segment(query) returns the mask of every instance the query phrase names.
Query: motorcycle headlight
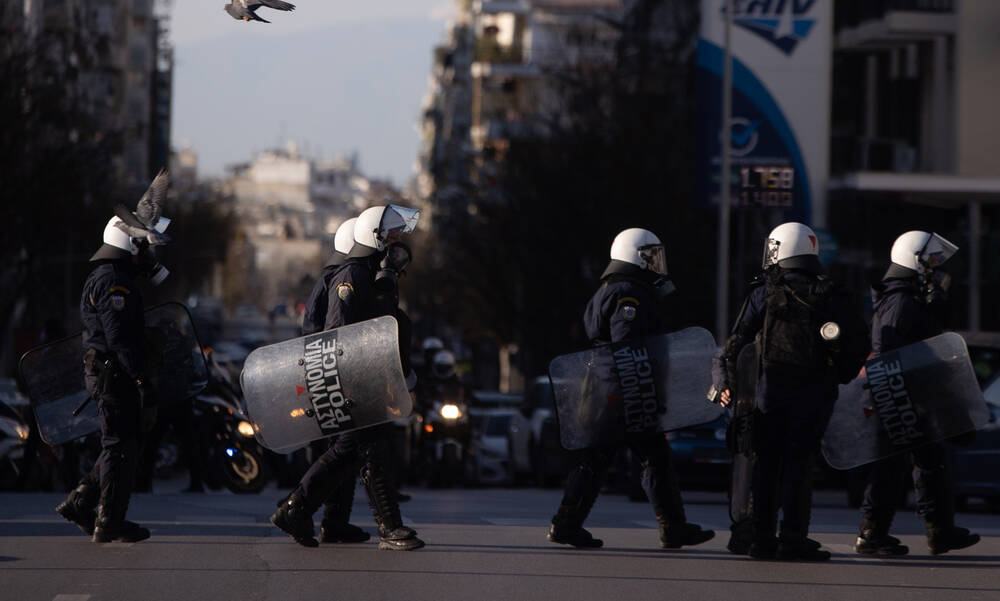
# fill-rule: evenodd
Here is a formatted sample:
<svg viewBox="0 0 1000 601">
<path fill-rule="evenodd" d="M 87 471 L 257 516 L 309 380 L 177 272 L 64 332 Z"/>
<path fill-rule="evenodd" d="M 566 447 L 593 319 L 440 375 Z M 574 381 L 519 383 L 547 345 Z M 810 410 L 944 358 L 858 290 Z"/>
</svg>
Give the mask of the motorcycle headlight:
<svg viewBox="0 0 1000 601">
<path fill-rule="evenodd" d="M 246 421 L 240 421 L 237 426 L 237 429 L 240 434 L 246 437 L 253 437 L 255 433 L 253 426 L 250 422 Z"/>
<path fill-rule="evenodd" d="M 449 420 L 455 420 L 461 418 L 462 414 L 461 410 L 458 406 L 454 404 L 449 403 L 443 405 L 440 410 L 440 414 L 444 419 Z"/>
<path fill-rule="evenodd" d="M 0 417 L 0 431 L 2 431 L 9 436 L 19 439 L 23 442 L 26 441 L 29 435 L 29 430 L 27 426 L 9 418 L 4 417 Z"/>
</svg>

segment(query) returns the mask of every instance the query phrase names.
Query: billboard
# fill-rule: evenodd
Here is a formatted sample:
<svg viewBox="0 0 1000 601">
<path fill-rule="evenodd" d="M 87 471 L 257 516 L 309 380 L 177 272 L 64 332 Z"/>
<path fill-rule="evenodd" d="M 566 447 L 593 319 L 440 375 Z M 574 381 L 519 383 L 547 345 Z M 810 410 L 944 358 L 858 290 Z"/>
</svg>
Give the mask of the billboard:
<svg viewBox="0 0 1000 601">
<path fill-rule="evenodd" d="M 833 0 L 732 0 L 734 10 L 731 43 L 733 62 L 732 121 L 730 130 L 732 169 L 729 178 L 733 208 L 773 208 L 781 211 L 784 218 L 822 227 L 826 221 L 825 192 L 829 169 L 829 143 L 832 54 Z M 702 0 L 702 26 L 697 48 L 697 72 L 696 177 L 695 190 L 698 203 L 717 206 L 720 196 L 722 75 L 725 49 L 726 0 Z"/>
</svg>

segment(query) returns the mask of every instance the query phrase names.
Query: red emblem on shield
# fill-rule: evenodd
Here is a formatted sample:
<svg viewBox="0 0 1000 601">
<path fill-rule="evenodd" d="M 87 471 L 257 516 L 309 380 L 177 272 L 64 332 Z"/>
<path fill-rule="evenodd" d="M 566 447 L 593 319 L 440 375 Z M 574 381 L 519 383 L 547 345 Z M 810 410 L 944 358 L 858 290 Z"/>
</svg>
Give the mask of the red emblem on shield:
<svg viewBox="0 0 1000 601">
<path fill-rule="evenodd" d="M 297 396 L 300 396 L 306 389 L 305 387 L 298 385 L 296 385 Z"/>
</svg>

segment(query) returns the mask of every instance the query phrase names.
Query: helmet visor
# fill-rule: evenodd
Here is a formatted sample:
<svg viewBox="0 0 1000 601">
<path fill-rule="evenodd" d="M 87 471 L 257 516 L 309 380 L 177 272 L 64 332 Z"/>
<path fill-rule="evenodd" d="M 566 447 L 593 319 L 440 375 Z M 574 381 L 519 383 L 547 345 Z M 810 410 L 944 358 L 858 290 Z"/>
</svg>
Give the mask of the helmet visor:
<svg viewBox="0 0 1000 601">
<path fill-rule="evenodd" d="M 380 224 L 380 230 L 383 235 L 398 230 L 402 233 L 411 233 L 415 228 L 419 219 L 420 211 L 397 205 L 388 205 L 383 214 Z"/>
<path fill-rule="evenodd" d="M 947 261 L 958 250 L 957 246 L 934 232 L 919 253 L 918 259 L 918 263 L 929 269 L 935 269 Z"/>
<path fill-rule="evenodd" d="M 773 238 L 769 238 L 765 244 L 762 262 L 762 268 L 765 269 L 777 264 L 778 260 L 778 253 L 781 242 Z"/>
<path fill-rule="evenodd" d="M 667 276 L 667 266 L 665 248 L 662 244 L 641 247 L 638 249 L 639 255 L 644 264 L 644 268 L 663 276 Z"/>
</svg>

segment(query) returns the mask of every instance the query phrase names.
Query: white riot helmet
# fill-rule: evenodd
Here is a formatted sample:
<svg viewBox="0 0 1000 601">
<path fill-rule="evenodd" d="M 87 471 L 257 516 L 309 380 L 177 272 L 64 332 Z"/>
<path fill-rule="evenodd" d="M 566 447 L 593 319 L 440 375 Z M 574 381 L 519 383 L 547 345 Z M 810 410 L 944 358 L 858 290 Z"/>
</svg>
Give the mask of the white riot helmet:
<svg viewBox="0 0 1000 601">
<path fill-rule="evenodd" d="M 610 259 L 626 262 L 663 276 L 667 276 L 667 266 L 664 247 L 659 238 L 650 231 L 640 228 L 630 228 L 619 233 L 615 238 L 611 246 L 610 253 Z"/>
<path fill-rule="evenodd" d="M 765 270 L 776 265 L 785 268 L 804 268 L 821 269 L 818 257 L 818 238 L 812 229 L 803 224 L 795 222 L 789 222 L 780 225 L 773 229 L 766 240 L 762 265 Z"/>
<path fill-rule="evenodd" d="M 354 239 L 357 244 L 351 252 L 352 256 L 369 256 L 375 252 L 384 250 L 388 245 L 388 237 L 391 232 L 396 231 L 403 233 L 408 233 L 413 231 L 419 219 L 419 211 L 397 205 L 386 205 L 368 208 L 359 215 L 355 223 L 354 234 Z"/>
<path fill-rule="evenodd" d="M 938 267 L 945 262 L 958 250 L 957 246 L 936 233 L 930 233 L 922 231 L 909 231 L 896 238 L 891 250 L 891 260 L 893 264 L 912 270 L 920 274 L 924 274 Z"/>
<path fill-rule="evenodd" d="M 451 377 L 455 375 L 455 365 L 456 361 L 453 353 L 447 350 L 440 350 L 434 355 L 432 363 L 432 371 L 435 377 L 443 379 Z"/>
<path fill-rule="evenodd" d="M 342 223 L 336 231 L 334 238 L 334 252 L 339 253 L 345 256 L 349 254 L 355 245 L 354 236 L 354 229 L 357 218 L 350 218 Z"/>
<path fill-rule="evenodd" d="M 422 345 L 422 351 L 436 351 L 444 349 L 444 345 L 440 338 L 434 337 L 428 337 L 423 340 Z"/>
<path fill-rule="evenodd" d="M 103 259 L 117 259 L 126 258 L 137 255 L 140 250 L 133 237 L 122 227 L 125 223 L 119 216 L 113 216 L 107 223 L 103 232 L 103 244 L 91 258 L 91 261 Z M 169 218 L 160 217 L 152 229 L 161 234 L 165 232 L 171 221 Z"/>
</svg>

